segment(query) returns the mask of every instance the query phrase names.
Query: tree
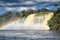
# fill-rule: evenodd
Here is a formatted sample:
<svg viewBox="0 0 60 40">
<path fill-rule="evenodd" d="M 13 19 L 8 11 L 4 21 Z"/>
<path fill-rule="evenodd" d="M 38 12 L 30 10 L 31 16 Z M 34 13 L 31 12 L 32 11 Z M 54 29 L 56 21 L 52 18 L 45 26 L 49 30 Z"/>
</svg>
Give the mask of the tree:
<svg viewBox="0 0 60 40">
<path fill-rule="evenodd" d="M 59 13 L 60 9 L 59 7 L 56 11 L 56 13 L 55 11 L 53 17 L 49 20 L 48 24 L 52 30 L 60 30 L 60 11 Z"/>
</svg>

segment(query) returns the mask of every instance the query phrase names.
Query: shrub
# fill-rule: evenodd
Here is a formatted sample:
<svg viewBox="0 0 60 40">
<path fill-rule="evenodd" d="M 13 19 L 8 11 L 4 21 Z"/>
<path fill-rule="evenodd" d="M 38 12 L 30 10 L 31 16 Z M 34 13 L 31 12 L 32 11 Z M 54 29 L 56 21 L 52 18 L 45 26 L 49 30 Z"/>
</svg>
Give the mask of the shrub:
<svg viewBox="0 0 60 40">
<path fill-rule="evenodd" d="M 59 7 L 54 13 L 53 17 L 49 20 L 48 24 L 52 30 L 59 30 L 60 28 L 60 11 L 59 13 L 60 9 Z"/>
</svg>

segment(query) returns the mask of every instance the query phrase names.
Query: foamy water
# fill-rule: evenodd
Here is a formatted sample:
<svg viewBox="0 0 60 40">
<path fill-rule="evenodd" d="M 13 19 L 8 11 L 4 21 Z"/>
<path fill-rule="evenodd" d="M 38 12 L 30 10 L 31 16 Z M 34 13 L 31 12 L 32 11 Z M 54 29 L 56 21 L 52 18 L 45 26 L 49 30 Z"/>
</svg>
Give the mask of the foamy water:
<svg viewBox="0 0 60 40">
<path fill-rule="evenodd" d="M 10 30 L 11 31 L 7 30 L 5 31 L 0 31 L 0 40 L 60 40 L 60 33 L 59 33 L 55 31 L 39 31 L 27 30 L 14 30 L 16 31 Z"/>
</svg>

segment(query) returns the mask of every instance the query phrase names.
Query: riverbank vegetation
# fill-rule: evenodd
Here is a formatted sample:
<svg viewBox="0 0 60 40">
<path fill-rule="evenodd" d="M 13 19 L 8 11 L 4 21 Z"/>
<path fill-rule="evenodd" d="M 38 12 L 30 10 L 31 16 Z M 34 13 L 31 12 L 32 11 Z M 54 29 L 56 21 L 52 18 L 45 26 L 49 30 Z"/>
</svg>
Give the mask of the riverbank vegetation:
<svg viewBox="0 0 60 40">
<path fill-rule="evenodd" d="M 54 11 L 54 15 L 53 16 L 48 22 L 48 24 L 51 30 L 60 30 L 60 8 L 58 8 L 58 9 Z"/>
<path fill-rule="evenodd" d="M 39 16 L 46 16 L 44 15 L 49 13 L 47 12 L 39 12 L 41 13 L 37 13 L 34 15 L 38 17 Z"/>
<path fill-rule="evenodd" d="M 21 14 L 20 14 L 17 12 L 11 12 L 9 11 L 1 15 L 0 16 L 0 25 L 1 25 L 7 22 L 12 21 L 16 19 L 16 21 L 19 17 L 21 19 L 22 18 Z"/>
</svg>

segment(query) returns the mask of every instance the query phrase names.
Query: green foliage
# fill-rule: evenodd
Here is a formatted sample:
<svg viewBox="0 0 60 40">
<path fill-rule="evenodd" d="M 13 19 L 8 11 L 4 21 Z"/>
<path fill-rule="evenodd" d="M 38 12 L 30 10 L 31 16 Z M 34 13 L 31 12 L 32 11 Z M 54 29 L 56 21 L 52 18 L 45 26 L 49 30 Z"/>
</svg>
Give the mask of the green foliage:
<svg viewBox="0 0 60 40">
<path fill-rule="evenodd" d="M 36 13 L 35 17 L 36 16 L 46 16 L 44 15 L 49 13 L 47 12 L 39 12 L 41 13 Z"/>
<path fill-rule="evenodd" d="M 29 9 L 31 10 L 25 11 L 26 10 L 22 11 L 22 15 L 23 17 L 27 17 L 29 15 L 33 13 L 33 10 Z"/>
<path fill-rule="evenodd" d="M 17 17 L 22 18 L 22 15 L 20 13 L 16 12 L 11 12 L 9 11 L 1 15 L 0 16 L 0 23 L 2 23 L 8 21 Z"/>
<path fill-rule="evenodd" d="M 59 30 L 60 28 L 60 11 L 59 13 L 60 9 L 59 7 L 54 13 L 53 17 L 49 20 L 48 24 L 52 30 Z"/>
</svg>

